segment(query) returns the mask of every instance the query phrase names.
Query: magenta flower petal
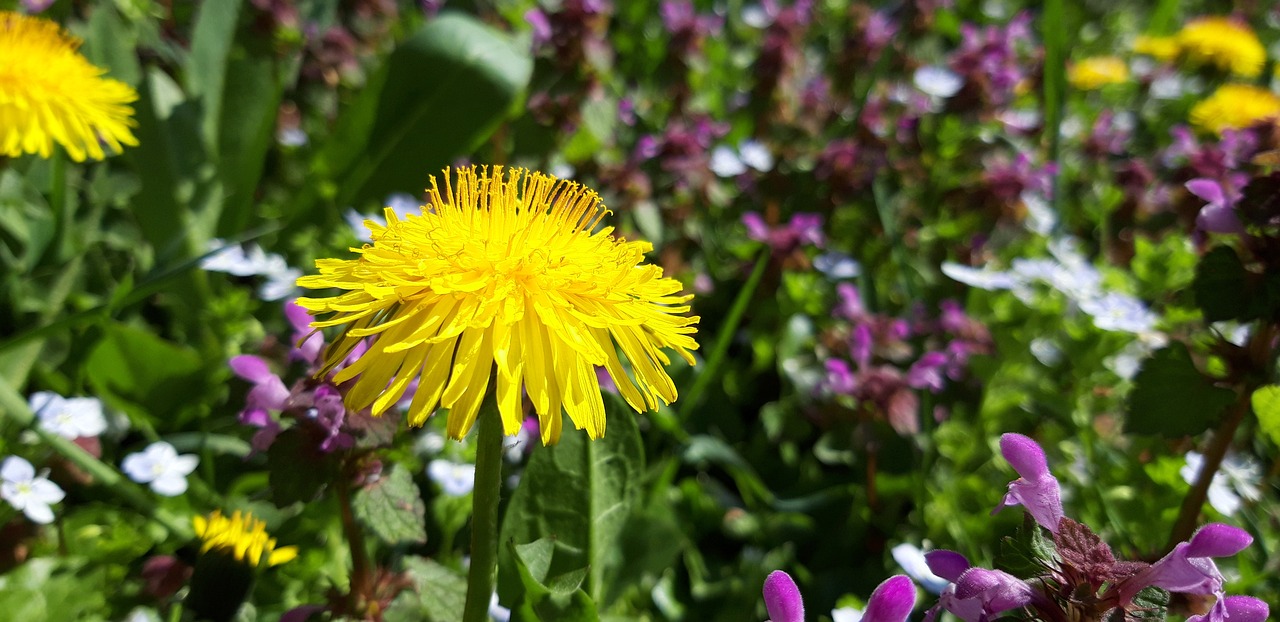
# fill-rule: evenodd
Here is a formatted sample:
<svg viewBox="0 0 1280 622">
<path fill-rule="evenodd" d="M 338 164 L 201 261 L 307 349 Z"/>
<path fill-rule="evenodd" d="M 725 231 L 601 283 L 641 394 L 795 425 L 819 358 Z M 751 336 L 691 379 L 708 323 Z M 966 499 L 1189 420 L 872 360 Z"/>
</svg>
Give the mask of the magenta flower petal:
<svg viewBox="0 0 1280 622">
<path fill-rule="evenodd" d="M 271 372 L 266 361 L 259 357 L 251 355 L 240 355 L 230 359 L 229 366 L 236 375 L 243 379 L 256 384 L 264 382 L 275 375 Z"/>
<path fill-rule="evenodd" d="M 1047 464 L 1047 460 L 1041 447 L 1032 439 L 1023 435 L 1014 433 L 1006 433 L 1001 436 L 1000 444 L 1002 454 L 1020 476 L 1029 480 L 1041 478 L 1050 475 Z"/>
<path fill-rule="evenodd" d="M 957 581 L 961 575 L 971 567 L 970 563 L 962 554 L 952 551 L 939 549 L 925 553 L 926 563 L 934 574 L 947 580 L 953 582 Z"/>
<path fill-rule="evenodd" d="M 895 575 L 880 584 L 873 592 L 870 597 L 862 618 L 862 622 L 904 622 L 908 619 L 914 608 L 916 596 L 916 587 L 906 575 Z"/>
<path fill-rule="evenodd" d="M 1236 527 L 1220 523 L 1210 523 L 1199 529 L 1192 537 L 1188 543 L 1186 553 L 1187 557 L 1228 557 L 1240 552 L 1252 543 L 1253 537 L 1247 532 Z"/>
<path fill-rule="evenodd" d="M 1007 494 L 1000 505 L 992 511 L 993 515 L 1006 507 L 1022 505 L 1038 524 L 1055 533 L 1063 516 L 1060 486 L 1057 480 L 1049 473 L 1044 452 L 1032 439 L 1019 434 L 1007 433 L 1001 437 L 1001 449 L 1004 456 L 1021 476 L 1009 484 Z"/>
<path fill-rule="evenodd" d="M 1186 182 L 1185 187 L 1194 195 L 1210 204 L 1225 204 L 1226 198 L 1221 185 L 1216 181 L 1204 178 L 1197 178 Z"/>
<path fill-rule="evenodd" d="M 980 568 L 973 568 L 964 573 L 956 583 L 955 596 L 963 601 L 977 600 L 983 603 L 983 611 L 988 616 L 1025 606 L 1031 602 L 1033 595 L 1032 588 L 1025 582 L 1003 571 Z"/>
<path fill-rule="evenodd" d="M 769 229 L 760 214 L 753 212 L 746 212 L 741 219 L 747 230 L 748 237 L 754 240 L 761 241 L 769 241 Z"/>
<path fill-rule="evenodd" d="M 1220 603 L 1225 611 L 1226 615 L 1230 622 L 1265 622 L 1269 615 L 1269 607 L 1264 601 L 1248 596 L 1229 596 Z M 1212 610 L 1210 614 L 1192 616 L 1188 618 L 1186 622 L 1213 622 L 1214 616 Z M 1218 611 L 1219 607 L 1215 605 L 1213 609 Z"/>
<path fill-rule="evenodd" d="M 765 603 L 771 622 L 804 622 L 804 610 L 802 598 L 798 588 L 791 577 L 785 571 L 775 570 L 764 581 L 763 592 Z"/>
</svg>

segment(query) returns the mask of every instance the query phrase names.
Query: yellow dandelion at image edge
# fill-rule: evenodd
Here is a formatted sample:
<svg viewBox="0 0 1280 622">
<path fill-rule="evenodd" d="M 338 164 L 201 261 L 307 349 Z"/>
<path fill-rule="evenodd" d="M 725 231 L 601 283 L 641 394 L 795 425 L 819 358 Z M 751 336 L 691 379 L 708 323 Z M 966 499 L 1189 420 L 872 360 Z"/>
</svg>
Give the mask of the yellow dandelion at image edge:
<svg viewBox="0 0 1280 622">
<path fill-rule="evenodd" d="M 195 516 L 192 520 L 196 535 L 202 540 L 201 553 L 206 553 L 214 550 L 232 554 L 236 560 L 252 566 L 261 565 L 265 554 L 267 566 L 275 566 L 292 560 L 297 557 L 298 549 L 294 546 L 276 548 L 276 540 L 267 534 L 264 523 L 250 514 L 237 511 L 227 518 L 219 511 L 215 511 L 208 516 Z"/>
<path fill-rule="evenodd" d="M 1227 84 L 1220 87 L 1210 96 L 1194 105 L 1190 112 L 1190 120 L 1195 126 L 1220 134 L 1227 129 L 1241 129 L 1269 119 L 1274 120 L 1280 117 L 1280 96 L 1266 89 L 1247 84 Z"/>
<path fill-rule="evenodd" d="M 336 367 L 364 339 L 375 336 L 365 353 L 334 375 L 334 382 L 354 381 L 345 393 L 348 407 L 382 413 L 401 400 L 413 380 L 420 379 L 407 413 L 411 425 L 422 425 L 437 406 L 448 407 L 447 434 L 461 440 L 472 426 L 492 378 L 505 434 L 515 434 L 522 422 L 525 391 L 540 421 L 544 445 L 559 440 L 563 412 L 593 439 L 604 435 L 605 414 L 595 367 L 605 367 L 624 400 L 638 412 L 674 402 L 678 391 L 665 369 L 670 349 L 692 365 L 698 316 L 689 316 L 691 295 L 683 295 L 681 282 L 664 276 L 661 268 L 643 262 L 652 245 L 614 236 L 612 227 L 601 225 L 607 211 L 594 191 L 580 184 L 521 169 L 458 168 L 455 180 L 446 168 L 442 189 L 433 175 L 424 212 L 401 218 L 388 207 L 385 226 L 366 220 L 373 242 L 355 250 L 357 259 L 318 259 L 319 274 L 299 278 L 298 285 L 312 289 L 335 288 L 346 292 L 327 298 L 300 298 L 297 303 L 316 315 L 333 314 L 311 324 L 317 328 L 344 326 L 343 334 L 327 349 L 324 374 Z"/>
<path fill-rule="evenodd" d="M 127 84 L 104 76 L 105 70 L 95 66 L 79 53 L 80 40 L 67 34 L 55 21 L 0 10 L 0 101 L 0 155 L 16 157 L 25 153 L 47 158 L 52 156 L 54 143 L 60 144 L 75 161 L 106 158 L 101 142 L 105 142 L 114 152 L 139 144 L 129 129 L 135 125 L 130 104 L 138 99 L 137 93 Z"/>
</svg>

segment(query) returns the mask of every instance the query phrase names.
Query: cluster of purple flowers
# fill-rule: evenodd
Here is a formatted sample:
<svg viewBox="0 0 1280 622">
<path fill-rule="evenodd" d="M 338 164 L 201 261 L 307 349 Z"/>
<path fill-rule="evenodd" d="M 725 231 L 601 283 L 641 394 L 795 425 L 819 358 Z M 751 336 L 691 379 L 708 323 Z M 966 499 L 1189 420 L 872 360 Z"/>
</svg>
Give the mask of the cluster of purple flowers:
<svg viewBox="0 0 1280 622">
<path fill-rule="evenodd" d="M 837 329 L 837 341 L 847 349 L 847 357 L 832 357 L 825 361 L 826 376 L 822 387 L 827 393 L 855 398 L 860 413 L 885 418 L 899 434 L 914 434 L 920 430 L 918 390 L 940 393 L 948 382 L 962 379 L 971 356 L 990 352 L 992 347 L 990 334 L 984 326 L 971 318 L 953 301 L 942 301 L 937 318 L 927 318 L 919 309 L 912 320 L 868 312 L 856 287 L 848 283 L 837 285 L 839 301 L 833 315 L 848 322 Z M 919 350 L 915 343 L 926 344 Z"/>
<path fill-rule="evenodd" d="M 1226 130 L 1217 141 L 1200 142 L 1188 127 L 1178 126 L 1171 130 L 1173 142 L 1161 155 L 1161 163 L 1174 173 L 1175 178 L 1188 179 L 1185 185 L 1188 191 L 1207 203 L 1196 212 L 1195 224 L 1198 232 L 1209 233 L 1240 234 L 1245 231 L 1234 207 L 1250 177 L 1243 171 L 1244 165 L 1258 152 L 1260 140 L 1253 130 Z"/>
<path fill-rule="evenodd" d="M 1039 619 L 1057 622 L 1086 619 L 1107 619 L 1114 610 L 1128 616 L 1147 607 L 1136 598 L 1149 587 L 1194 596 L 1214 596 L 1212 605 L 1188 619 L 1192 622 L 1263 622 L 1268 616 L 1268 605 L 1253 597 L 1225 595 L 1224 578 L 1212 559 L 1234 555 L 1250 545 L 1253 537 L 1241 529 L 1221 523 L 1208 524 L 1155 563 L 1117 560 L 1109 546 L 1084 525 L 1064 516 L 1059 481 L 1050 473 L 1044 451 L 1033 439 L 1012 432 L 1001 437 L 1001 452 L 1018 474 L 997 510 L 1021 505 L 1035 522 L 1050 533 L 1054 551 L 1050 559 L 1039 559 L 1046 572 L 1026 579 L 998 570 L 975 567 L 960 553 L 938 549 L 925 555 L 931 572 L 950 581 L 925 619 L 931 622 L 943 608 L 967 622 L 985 622 L 1006 611 L 1027 608 Z"/>
<path fill-rule="evenodd" d="M 246 397 L 245 407 L 239 414 L 239 422 L 257 429 L 250 444 L 255 452 L 266 452 L 283 429 L 282 422 L 292 420 L 306 432 L 320 452 L 327 453 L 350 448 L 354 445 L 355 429 L 352 424 L 358 413 L 349 412 L 343 402 L 342 393 L 329 376 L 317 378 L 324 344 L 322 335 L 309 327 L 310 315 L 291 300 L 284 305 L 284 312 L 293 329 L 288 357 L 291 362 L 301 362 L 307 366 L 307 372 L 291 386 L 286 385 L 282 378 L 274 372 L 266 359 L 253 355 L 242 355 L 231 358 L 229 365 L 235 375 L 253 384 Z M 348 361 L 356 360 L 365 349 L 361 343 L 347 356 Z"/>
<path fill-rule="evenodd" d="M 896 575 L 881 583 L 872 593 L 859 619 L 863 622 L 906 622 L 915 606 L 916 587 L 906 575 Z M 794 581 L 786 572 L 778 570 L 771 573 L 764 582 L 763 595 L 770 622 L 804 622 L 804 606 L 802 596 Z"/>
<path fill-rule="evenodd" d="M 984 101 L 997 106 L 1007 105 L 1029 79 L 1029 70 L 1035 64 L 1027 62 L 1025 52 L 1031 41 L 1031 14 L 1024 12 L 1017 15 L 1004 26 L 990 25 L 982 28 L 968 22 L 961 27 L 961 46 L 950 56 L 949 67 L 965 79 L 966 87 Z"/>
</svg>

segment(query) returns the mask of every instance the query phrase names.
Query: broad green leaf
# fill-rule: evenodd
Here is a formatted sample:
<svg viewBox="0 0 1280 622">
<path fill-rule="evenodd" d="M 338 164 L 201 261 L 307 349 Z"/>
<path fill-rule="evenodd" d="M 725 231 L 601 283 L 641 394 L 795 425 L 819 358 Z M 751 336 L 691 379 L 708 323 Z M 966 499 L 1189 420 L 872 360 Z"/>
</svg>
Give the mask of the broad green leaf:
<svg viewBox="0 0 1280 622">
<path fill-rule="evenodd" d="M 40 557 L 26 562 L 0 576 L 0 609 L 8 620 L 86 620 L 105 619 L 97 616 L 107 609 L 107 596 L 125 577 L 125 565 L 88 565 L 83 559 L 64 557 Z"/>
<path fill-rule="evenodd" d="M 1259 427 L 1275 444 L 1280 445 L 1280 385 L 1267 385 L 1258 389 L 1252 394 L 1251 399 L 1253 410 L 1259 421 Z"/>
<path fill-rule="evenodd" d="M 633 413 L 617 396 L 606 395 L 607 429 L 602 439 L 591 442 L 583 431 L 566 429 L 557 445 L 537 448 L 504 515 L 500 541 L 519 545 L 543 538 L 555 538 L 556 554 L 548 574 L 555 575 L 585 567 L 590 568 L 585 589 L 595 602 L 601 602 L 602 595 L 615 593 L 612 587 L 627 560 L 622 557 L 624 528 L 639 494 L 643 465 L 641 444 Z M 514 576 L 513 559 L 504 551 L 500 563 L 507 581 L 499 589 L 505 600 L 515 601 L 519 589 L 510 579 Z"/>
<path fill-rule="evenodd" d="M 511 609 L 511 621 L 516 622 L 593 622 L 599 619 L 596 604 L 581 588 L 589 569 L 582 568 L 551 577 L 546 576 L 556 556 L 555 545 L 547 538 L 525 545 L 517 545 L 508 541 L 507 553 L 519 578 L 523 591 Z"/>
<path fill-rule="evenodd" d="M 214 146 L 218 137 L 224 86 L 228 73 L 228 59 L 234 39 L 237 22 L 242 0 L 221 0 L 217 2 L 201 3 L 197 12 L 191 42 L 191 53 L 186 67 L 185 80 L 186 89 L 192 99 L 200 102 L 202 116 L 200 124 L 201 133 L 206 145 Z"/>
<path fill-rule="evenodd" d="M 16 170 L 0 170 L 0 263 L 10 270 L 25 274 L 36 266 L 52 241 L 55 231 L 54 217 L 39 190 L 31 186 Z"/>
<path fill-rule="evenodd" d="M 413 589 L 405 591 L 386 613 L 385 619 L 391 622 L 395 620 L 418 621 L 425 619 L 431 622 L 461 622 L 467 587 L 466 578 L 461 574 L 431 559 L 419 557 L 407 557 L 404 562 L 404 570 L 413 584 Z"/>
<path fill-rule="evenodd" d="M 124 402 L 121 406 L 137 415 L 142 415 L 172 425 L 184 409 L 194 405 L 204 393 L 208 377 L 200 357 L 193 349 L 166 341 L 143 329 L 121 324 L 108 324 L 101 339 L 88 355 L 86 370 L 89 382 L 99 394 L 113 397 Z"/>
<path fill-rule="evenodd" d="M 404 542 L 421 543 L 425 541 L 425 505 L 421 497 L 420 491 L 407 470 L 393 465 L 388 471 L 384 471 L 381 478 L 357 492 L 353 499 L 352 508 L 356 518 L 381 540 L 392 545 Z"/>
<path fill-rule="evenodd" d="M 1202 257 L 1196 268 L 1193 289 L 1197 306 L 1201 309 L 1207 322 L 1230 320 L 1246 320 L 1257 316 L 1256 310 L 1252 308 L 1252 289 L 1249 282 L 1249 275 L 1233 249 L 1226 246 L 1218 246 Z"/>
<path fill-rule="evenodd" d="M 96 65 L 106 67 L 108 71 L 108 77 L 136 86 L 142 78 L 142 70 L 136 53 L 138 44 L 136 35 L 121 19 L 113 3 L 99 3 L 90 14 L 88 25 L 89 32 L 85 38 L 84 52 L 87 58 Z"/>
<path fill-rule="evenodd" d="M 1145 434 L 1157 434 L 1167 437 L 1177 437 L 1199 434 L 1216 422 L 1224 408 L 1235 399 L 1235 393 L 1229 389 L 1217 387 L 1196 369 L 1184 344 L 1176 342 L 1159 350 L 1145 362 L 1135 379 L 1135 385 L 1129 399 L 1129 413 L 1125 425 L 1126 432 Z"/>
<path fill-rule="evenodd" d="M 430 21 L 396 48 L 381 71 L 375 73 L 352 106 L 342 115 L 333 135 L 318 156 L 315 166 L 321 177 L 338 182 L 337 204 L 344 205 L 381 200 L 392 191 L 419 193 L 430 175 L 460 156 L 470 152 L 490 135 L 523 93 L 532 71 L 532 59 L 507 36 L 466 15 L 450 14 Z M 307 207 L 305 200 L 294 209 Z"/>
</svg>

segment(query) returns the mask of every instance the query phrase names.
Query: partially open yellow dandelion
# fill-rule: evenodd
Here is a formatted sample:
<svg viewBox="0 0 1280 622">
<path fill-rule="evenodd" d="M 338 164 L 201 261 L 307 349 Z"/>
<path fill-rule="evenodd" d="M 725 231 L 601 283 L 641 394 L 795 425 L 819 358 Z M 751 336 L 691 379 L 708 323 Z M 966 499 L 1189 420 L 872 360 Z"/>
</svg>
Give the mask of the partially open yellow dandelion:
<svg viewBox="0 0 1280 622">
<path fill-rule="evenodd" d="M 265 561 L 268 566 L 275 566 L 289 561 L 297 557 L 298 551 L 294 546 L 275 548 L 276 540 L 267 534 L 264 523 L 250 514 L 236 511 L 228 518 L 219 511 L 215 511 L 208 516 L 193 516 L 193 525 L 197 536 L 202 540 L 201 553 L 218 551 L 231 555 L 238 561 L 252 567 L 258 566 Z"/>
<path fill-rule="evenodd" d="M 1107 85 L 1123 83 L 1129 79 L 1129 72 L 1127 64 L 1120 58 L 1113 56 L 1093 57 L 1084 59 L 1076 63 L 1070 68 L 1068 78 L 1073 87 L 1080 90 L 1095 90 Z"/>
<path fill-rule="evenodd" d="M 1172 61 L 1178 56 L 1179 46 L 1176 37 L 1150 36 L 1143 35 L 1136 38 L 1133 47 L 1135 53 L 1154 57 L 1163 61 Z"/>
<path fill-rule="evenodd" d="M 360 258 L 317 260 L 318 274 L 298 279 L 301 287 L 349 290 L 332 298 L 300 298 L 297 303 L 314 313 L 334 313 L 333 317 L 312 323 L 312 327 L 347 326 L 326 353 L 326 374 L 366 338 L 374 337 L 363 356 L 334 375 L 336 383 L 358 378 L 345 397 L 348 407 L 382 413 L 400 400 L 414 378 L 421 378 L 409 408 L 409 423 L 421 426 L 438 404 L 448 408 L 448 435 L 460 440 L 472 427 L 496 366 L 496 394 L 505 434 L 517 433 L 523 419 L 522 393 L 526 389 L 540 420 L 543 443 L 555 443 L 561 432 L 561 410 L 593 439 L 605 434 L 605 414 L 595 366 L 604 366 L 625 399 L 637 412 L 676 400 L 677 390 L 664 368 L 670 361 L 663 348 L 670 348 L 693 365 L 697 317 L 682 316 L 691 309 L 678 281 L 664 277 L 661 268 L 643 263 L 651 244 L 614 237 L 612 227 L 596 228 L 607 213 L 595 191 L 536 172 L 498 167 L 458 169 L 455 187 L 446 168 L 442 193 L 433 175 L 425 212 L 402 220 L 388 207 L 386 227 L 367 220 L 373 243 L 355 251 Z M 634 383 L 624 368 L 618 349 L 630 363 Z"/>
<path fill-rule="evenodd" d="M 93 65 L 77 51 L 80 41 L 64 32 L 56 22 L 0 10 L 0 155 L 14 157 L 26 153 L 51 157 L 54 142 L 62 145 L 73 160 L 103 159 L 105 155 L 100 140 L 117 152 L 127 145 L 138 144 L 129 128 L 134 125 L 130 103 L 138 98 L 137 93 L 124 82 L 102 77 L 106 71 Z"/>
<path fill-rule="evenodd" d="M 1193 64 L 1216 66 L 1239 76 L 1250 78 L 1260 75 L 1266 58 L 1266 51 L 1256 34 L 1245 24 L 1223 17 L 1203 17 L 1188 22 L 1175 36 L 1181 55 Z"/>
<path fill-rule="evenodd" d="M 1208 97 L 1194 105 L 1190 113 L 1190 120 L 1196 126 L 1220 134 L 1227 129 L 1238 129 L 1248 127 L 1262 121 L 1280 119 L 1280 96 L 1266 89 L 1247 84 L 1224 84 Z"/>
</svg>

